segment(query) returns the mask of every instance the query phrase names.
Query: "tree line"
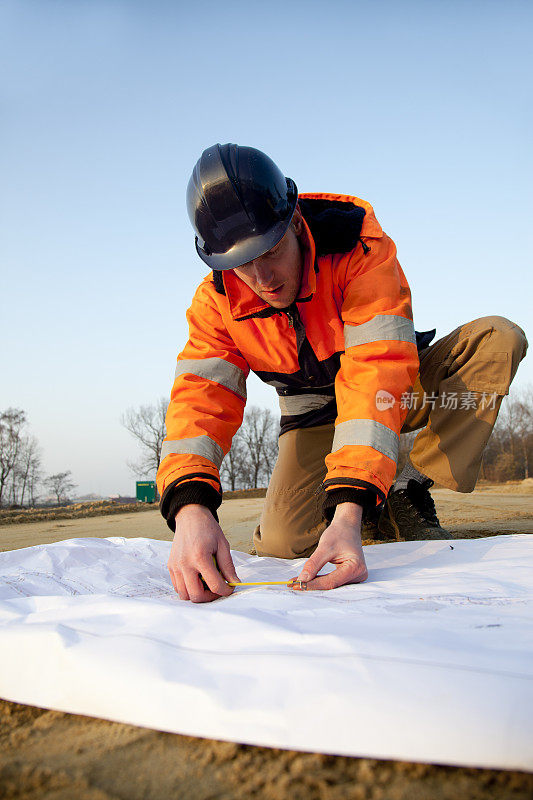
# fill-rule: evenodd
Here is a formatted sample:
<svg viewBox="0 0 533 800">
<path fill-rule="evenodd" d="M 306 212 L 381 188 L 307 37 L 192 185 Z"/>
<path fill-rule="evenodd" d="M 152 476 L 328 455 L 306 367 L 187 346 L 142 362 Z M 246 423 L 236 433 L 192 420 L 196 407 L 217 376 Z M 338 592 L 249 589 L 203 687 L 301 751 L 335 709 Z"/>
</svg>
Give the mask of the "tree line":
<svg viewBox="0 0 533 800">
<path fill-rule="evenodd" d="M 40 501 L 39 490 L 43 487 L 54 497 L 58 505 L 67 501 L 70 493 L 77 486 L 72 482 L 70 471 L 45 476 L 42 467 L 42 450 L 36 437 L 27 432 L 27 417 L 23 409 L 9 408 L 0 412 L 0 507 L 11 507 L 34 506 Z"/>
<path fill-rule="evenodd" d="M 504 398 L 496 424 L 483 455 L 480 478 L 493 482 L 503 482 L 509 480 L 520 480 L 531 476 L 533 465 L 533 386 L 520 388 Z M 222 463 L 220 471 L 223 487 L 230 490 L 258 488 L 267 486 L 277 457 L 278 447 L 279 422 L 269 409 L 252 406 L 245 411 L 242 425 L 234 437 L 231 448 Z M 157 404 L 128 410 L 121 422 L 137 440 L 141 447 L 142 458 L 130 466 L 134 474 L 141 478 L 154 477 L 159 464 L 162 444 L 165 437 L 165 418 L 168 401 L 161 397 Z M 397 472 L 402 470 L 418 431 L 401 435 Z"/>
<path fill-rule="evenodd" d="M 224 488 L 230 490 L 258 488 L 267 486 L 277 457 L 279 428 L 279 422 L 269 409 L 252 406 L 245 410 L 243 422 L 233 439 L 231 449 L 224 459 L 220 469 L 221 480 Z M 160 462 L 162 444 L 166 434 L 165 419 L 168 402 L 165 398 L 160 398 L 156 404 L 141 406 L 137 409 L 129 408 L 121 419 L 122 424 L 136 440 L 140 446 L 140 457 L 138 461 L 127 463 L 133 474 L 139 478 L 154 478 Z"/>
</svg>

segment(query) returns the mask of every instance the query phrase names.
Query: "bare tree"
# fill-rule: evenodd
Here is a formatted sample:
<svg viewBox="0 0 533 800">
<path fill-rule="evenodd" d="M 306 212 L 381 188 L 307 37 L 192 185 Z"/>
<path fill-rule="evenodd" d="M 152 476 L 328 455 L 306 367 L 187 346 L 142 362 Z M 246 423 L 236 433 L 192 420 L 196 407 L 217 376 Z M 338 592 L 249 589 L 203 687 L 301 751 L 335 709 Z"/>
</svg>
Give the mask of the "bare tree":
<svg viewBox="0 0 533 800">
<path fill-rule="evenodd" d="M 26 484 L 28 492 L 30 506 L 34 507 L 36 502 L 36 490 L 38 486 L 42 481 L 43 477 L 40 449 L 31 460 L 27 476 L 27 480 Z"/>
<path fill-rule="evenodd" d="M 231 448 L 222 463 L 220 470 L 221 478 L 228 488 L 233 491 L 239 488 L 247 488 L 251 481 L 251 475 L 250 464 L 247 447 L 245 443 L 240 430 L 233 437 Z"/>
<path fill-rule="evenodd" d="M 22 506 L 28 494 L 30 497 L 30 504 L 34 505 L 35 489 L 40 477 L 41 467 L 41 449 L 36 438 L 32 436 L 23 437 L 15 469 L 12 474 L 13 480 L 13 502 Z"/>
<path fill-rule="evenodd" d="M 244 444 L 247 450 L 249 460 L 250 478 L 250 488 L 257 488 L 261 481 L 264 485 L 268 484 L 274 465 L 278 450 L 277 440 L 279 432 L 279 424 L 270 410 L 253 406 L 245 412 L 240 432 Z"/>
<path fill-rule="evenodd" d="M 484 451 L 481 472 L 482 477 L 489 480 L 502 481 L 529 478 L 531 471 L 531 465 L 533 458 L 533 388 L 531 384 L 521 388 L 513 388 L 510 394 L 504 397 L 495 427 Z"/>
<path fill-rule="evenodd" d="M 505 433 L 509 443 L 510 451 L 515 467 L 518 478 L 529 478 L 530 466 L 529 452 L 533 444 L 533 399 L 532 395 L 533 387 L 529 386 L 517 391 L 505 398 L 498 420 L 499 426 Z"/>
<path fill-rule="evenodd" d="M 44 483 L 56 497 L 58 505 L 68 500 L 68 494 L 77 486 L 71 480 L 71 470 L 48 476 L 44 481 Z"/>
<path fill-rule="evenodd" d="M 157 471 L 160 461 L 162 444 L 166 434 L 165 419 L 168 406 L 168 399 L 161 397 L 155 405 L 143 405 L 137 409 L 129 408 L 121 418 L 121 423 L 131 434 L 141 446 L 141 461 L 127 464 L 135 475 L 142 478 L 153 476 Z"/>
<path fill-rule="evenodd" d="M 246 410 L 241 427 L 234 436 L 231 448 L 221 465 L 220 474 L 225 484 L 230 490 L 256 488 L 261 485 L 267 486 L 277 457 L 278 445 L 279 425 L 273 414 L 267 409 L 253 406 Z"/>
<path fill-rule="evenodd" d="M 24 411 L 20 409 L 9 408 L 5 411 L 0 413 L 0 508 L 5 498 L 5 492 L 14 471 L 21 446 L 22 430 L 26 422 L 26 416 Z"/>
</svg>

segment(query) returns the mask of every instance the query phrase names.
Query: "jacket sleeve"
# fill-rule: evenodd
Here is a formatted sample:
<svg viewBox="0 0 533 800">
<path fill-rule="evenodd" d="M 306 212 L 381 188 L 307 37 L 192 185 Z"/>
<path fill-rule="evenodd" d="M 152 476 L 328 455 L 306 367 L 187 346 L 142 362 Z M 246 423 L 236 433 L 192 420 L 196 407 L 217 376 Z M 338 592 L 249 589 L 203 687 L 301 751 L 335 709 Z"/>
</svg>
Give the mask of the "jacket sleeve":
<svg viewBox="0 0 533 800">
<path fill-rule="evenodd" d="M 167 434 L 162 447 L 161 460 L 157 476 L 157 484 L 161 499 L 160 509 L 171 530 L 175 529 L 175 515 L 181 506 L 190 503 L 198 503 L 210 508 L 215 517 L 222 496 L 219 471 L 222 460 L 230 449 L 232 438 L 242 422 L 246 396 L 246 379 L 249 373 L 249 366 L 228 334 L 210 287 L 210 282 L 206 280 L 197 291 L 187 315 L 189 326 L 189 340 L 178 357 L 174 382 L 166 418 Z"/>
<path fill-rule="evenodd" d="M 326 458 L 327 474 L 323 485 L 326 491 L 325 515 L 329 517 L 336 504 L 350 499 L 350 489 L 353 494 L 352 502 L 361 502 L 361 489 L 369 492 L 374 506 L 385 498 L 394 479 L 398 454 L 400 432 L 407 413 L 407 407 L 402 408 L 402 393 L 410 391 L 416 379 L 419 363 L 412 317 L 410 289 L 396 257 L 396 248 L 393 241 L 383 233 L 339 259 L 336 265 L 337 279 L 342 289 L 341 317 L 344 324 L 345 349 L 335 383 L 337 414 L 332 451 Z"/>
</svg>

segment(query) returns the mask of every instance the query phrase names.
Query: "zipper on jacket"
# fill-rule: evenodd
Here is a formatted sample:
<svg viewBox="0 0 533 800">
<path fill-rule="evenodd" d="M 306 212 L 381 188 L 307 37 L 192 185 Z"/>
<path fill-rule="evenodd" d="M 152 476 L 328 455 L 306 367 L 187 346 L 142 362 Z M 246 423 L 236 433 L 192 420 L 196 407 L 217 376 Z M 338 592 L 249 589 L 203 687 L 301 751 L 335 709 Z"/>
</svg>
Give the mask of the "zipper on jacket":
<svg viewBox="0 0 533 800">
<path fill-rule="evenodd" d="M 363 249 L 365 255 L 367 255 L 371 250 L 370 246 L 369 246 L 364 242 L 362 238 L 360 238 L 359 241 L 361 242 Z"/>
<path fill-rule="evenodd" d="M 305 336 L 305 332 L 296 302 L 292 302 L 294 303 L 283 311 L 287 314 L 288 321 L 289 327 L 295 330 L 297 334 L 298 341 L 302 338 L 301 333 Z M 298 331 L 301 334 L 298 337 Z"/>
<path fill-rule="evenodd" d="M 320 363 L 307 338 L 306 331 L 301 318 L 298 307 L 295 302 L 286 310 L 289 322 L 289 327 L 295 330 L 298 359 L 299 364 L 305 380 L 311 387 L 317 384 L 321 371 Z"/>
</svg>

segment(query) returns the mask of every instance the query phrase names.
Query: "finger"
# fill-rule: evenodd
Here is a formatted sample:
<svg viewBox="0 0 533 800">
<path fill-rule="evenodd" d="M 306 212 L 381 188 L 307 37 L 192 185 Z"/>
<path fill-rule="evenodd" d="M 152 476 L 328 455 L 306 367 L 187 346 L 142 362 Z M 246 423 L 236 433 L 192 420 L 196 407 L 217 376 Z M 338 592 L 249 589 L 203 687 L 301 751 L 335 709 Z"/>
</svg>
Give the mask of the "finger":
<svg viewBox="0 0 533 800">
<path fill-rule="evenodd" d="M 172 569 L 168 564 L 167 566 L 171 582 L 175 590 L 177 591 L 177 586 L 175 580 L 174 574 Z"/>
<path fill-rule="evenodd" d="M 195 603 L 200 603 L 209 602 L 213 600 L 218 599 L 219 595 L 212 592 L 208 589 L 206 590 L 203 586 L 198 572 L 192 569 L 183 569 L 182 572 L 188 594 L 191 601 Z"/>
<path fill-rule="evenodd" d="M 303 566 L 301 571 L 297 579 L 300 583 L 302 581 L 307 582 L 311 581 L 325 564 L 328 563 L 329 555 L 326 551 L 321 549 L 319 545 L 313 554 L 308 559 Z"/>
<path fill-rule="evenodd" d="M 175 591 L 178 592 L 178 589 L 175 577 L 175 574 L 172 568 L 168 563 L 167 566 L 172 585 Z"/>
<path fill-rule="evenodd" d="M 215 562 L 211 555 L 209 557 L 199 562 L 198 566 L 201 576 L 211 591 L 220 596 L 228 596 L 233 592 L 233 588 L 228 586 L 221 573 L 215 565 Z"/>
<path fill-rule="evenodd" d="M 344 562 L 338 566 L 335 570 L 325 575 L 317 577 L 305 584 L 304 590 L 330 590 L 344 585 L 364 582 L 368 576 L 366 566 L 357 562 Z M 295 585 L 294 589 L 299 590 L 298 585 Z"/>
<path fill-rule="evenodd" d="M 181 600 L 189 602 L 190 598 L 186 588 L 185 582 L 179 572 L 174 572 L 174 585 L 177 592 Z"/>
<path fill-rule="evenodd" d="M 216 558 L 220 571 L 225 579 L 230 582 L 241 582 L 236 573 L 229 546 L 225 543 L 221 543 L 217 549 Z"/>
</svg>

